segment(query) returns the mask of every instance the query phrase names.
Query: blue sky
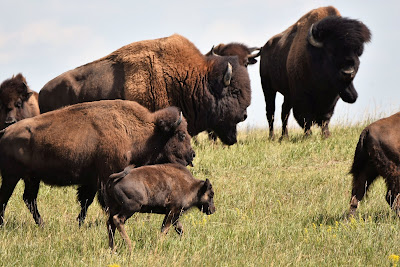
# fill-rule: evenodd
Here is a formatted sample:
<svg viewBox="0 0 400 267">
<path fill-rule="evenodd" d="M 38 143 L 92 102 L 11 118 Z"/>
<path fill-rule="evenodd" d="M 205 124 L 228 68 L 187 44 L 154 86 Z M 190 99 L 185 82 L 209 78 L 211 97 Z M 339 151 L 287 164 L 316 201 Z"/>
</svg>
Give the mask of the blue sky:
<svg viewBox="0 0 400 267">
<path fill-rule="evenodd" d="M 137 41 L 163 37 L 178 33 L 188 38 L 204 53 L 208 52 L 212 46 L 220 43 L 241 42 L 251 46 L 263 46 L 270 37 L 284 30 L 313 8 L 330 5 L 335 5 L 343 16 L 361 20 L 369 27 L 372 33 L 372 42 L 366 45 L 360 68 L 354 82 L 360 98 L 352 105 L 339 100 L 332 123 L 358 121 L 370 115 L 379 117 L 400 111 L 400 91 L 397 85 L 397 80 L 400 76 L 400 56 L 397 51 L 400 40 L 400 34 L 398 30 L 400 5 L 399 1 L 346 0 L 334 1 L 286 1 L 255 0 L 239 1 L 173 1 L 108 1 L 104 0 L 88 1 L 76 1 L 40 0 L 36 1 L 2 0 L 0 6 L 2 13 L 0 17 L 0 82 L 20 72 L 26 77 L 29 85 L 34 91 L 39 91 L 45 83 L 64 72 L 104 56 L 126 44 Z M 249 67 L 252 89 L 252 103 L 248 111 L 248 118 L 240 127 L 266 127 L 265 106 L 259 75 L 259 63 Z M 283 98 L 278 95 L 276 116 L 280 118 L 280 106 Z M 297 127 L 293 119 L 291 115 L 290 125 Z M 279 118 L 275 125 L 280 125 Z"/>
</svg>

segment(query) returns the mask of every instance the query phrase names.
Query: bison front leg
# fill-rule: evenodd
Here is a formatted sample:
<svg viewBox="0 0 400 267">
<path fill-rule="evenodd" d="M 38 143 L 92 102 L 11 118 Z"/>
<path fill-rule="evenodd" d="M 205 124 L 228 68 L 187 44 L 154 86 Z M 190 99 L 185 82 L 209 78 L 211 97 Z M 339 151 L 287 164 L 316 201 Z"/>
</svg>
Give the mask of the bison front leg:
<svg viewBox="0 0 400 267">
<path fill-rule="evenodd" d="M 170 211 L 165 217 L 162 224 L 161 230 L 162 234 L 167 234 L 171 225 L 175 225 L 175 224 L 179 218 L 179 210 L 178 212 Z"/>
<path fill-rule="evenodd" d="M 329 130 L 329 126 L 328 126 L 330 121 L 328 120 L 326 121 L 322 121 L 321 128 L 321 133 L 324 138 L 326 138 L 330 137 L 331 134 Z"/>
<path fill-rule="evenodd" d="M 25 203 L 32 215 L 34 219 L 36 224 L 42 227 L 44 223 L 38 210 L 37 205 L 37 197 L 39 189 L 40 184 L 40 180 L 33 178 L 30 179 L 28 179 L 24 180 L 25 184 L 25 188 L 23 196 L 23 199 Z"/>
<path fill-rule="evenodd" d="M 19 180 L 18 178 L 10 176 L 3 172 L 2 175 L 2 184 L 0 190 L 0 226 L 3 225 L 4 221 L 4 217 L 5 209 L 7 205 L 8 201 L 12 194 Z"/>
<path fill-rule="evenodd" d="M 181 236 L 183 235 L 183 227 L 182 223 L 178 220 L 180 219 L 177 219 L 174 224 L 175 231 Z"/>
<path fill-rule="evenodd" d="M 285 97 L 282 106 L 281 121 L 282 119 L 282 134 L 281 139 L 288 138 L 288 131 L 287 127 L 289 115 L 290 115 L 290 111 L 292 107 L 289 99 L 287 98 L 289 97 Z"/>
<path fill-rule="evenodd" d="M 274 137 L 274 119 L 275 105 L 276 91 L 274 91 L 270 89 L 266 89 L 265 91 L 264 89 L 264 94 L 266 106 L 266 115 L 268 123 L 269 129 L 269 138 L 271 141 Z"/>
<path fill-rule="evenodd" d="M 78 189 L 77 196 L 81 207 L 81 211 L 78 216 L 77 219 L 80 227 L 83 224 L 87 214 L 87 210 L 88 208 L 92 203 L 96 194 L 97 189 L 95 185 L 81 185 Z"/>
</svg>

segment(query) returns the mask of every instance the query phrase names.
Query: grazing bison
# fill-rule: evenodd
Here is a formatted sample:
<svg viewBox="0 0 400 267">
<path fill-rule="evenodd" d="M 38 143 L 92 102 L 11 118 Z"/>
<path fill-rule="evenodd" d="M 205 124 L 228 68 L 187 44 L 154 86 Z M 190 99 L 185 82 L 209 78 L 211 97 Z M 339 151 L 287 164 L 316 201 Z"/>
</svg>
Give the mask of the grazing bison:
<svg viewBox="0 0 400 267">
<path fill-rule="evenodd" d="M 73 185 L 79 185 L 77 196 L 81 206 L 81 211 L 78 218 L 80 224 L 84 221 L 88 207 L 92 202 L 96 193 L 99 192 L 99 200 L 102 200 L 102 186 L 111 174 L 122 169 L 129 164 L 140 166 L 148 164 L 166 163 L 171 162 L 186 165 L 191 164 L 194 154 L 190 144 L 190 136 L 187 131 L 187 125 L 176 107 L 170 107 L 151 113 L 145 108 L 133 101 L 116 100 L 105 100 L 78 104 L 17 122 L 0 132 L 0 169 L 2 177 L 2 182 L 0 190 L 0 226 L 3 222 L 4 210 L 11 195 L 18 181 L 23 178 L 25 185 L 23 198 L 38 225 L 42 224 L 42 219 L 37 208 L 36 201 L 40 180 L 50 185 L 62 186 Z"/>
<path fill-rule="evenodd" d="M 256 51 L 260 51 L 260 47 L 247 47 L 246 45 L 239 43 L 231 43 L 227 44 L 220 44 L 215 47 L 212 48 L 206 55 L 206 56 L 210 56 L 214 54 L 222 56 L 237 56 L 241 65 L 246 67 L 253 64 L 257 63 L 257 59 L 256 59 L 260 54 L 260 52 L 253 54 L 252 53 Z"/>
<path fill-rule="evenodd" d="M 246 68 L 240 65 L 237 57 L 205 56 L 187 39 L 179 35 L 173 35 L 169 37 L 153 40 L 142 41 L 130 44 L 119 49 L 107 56 L 93 62 L 69 71 L 48 82 L 39 93 L 39 103 L 42 113 L 76 103 L 107 99 L 121 99 L 134 100 L 153 111 L 170 106 L 176 106 L 180 108 L 188 123 L 188 130 L 191 135 L 196 135 L 201 132 L 208 129 L 214 130 L 224 143 L 230 145 L 236 143 L 236 125 L 247 117 L 246 110 L 250 103 L 251 95 L 249 75 Z"/>
<path fill-rule="evenodd" d="M 34 92 L 28 88 L 25 77 L 21 73 L 9 79 L 5 80 L 0 86 L 0 130 L 18 121 L 26 118 L 33 117 L 40 114 L 38 102 L 38 93 Z"/>
<path fill-rule="evenodd" d="M 285 31 L 273 37 L 262 47 L 260 63 L 260 74 L 266 105 L 266 114 L 269 126 L 269 137 L 273 139 L 273 129 L 276 92 L 280 92 L 284 97 L 284 102 L 282 106 L 282 137 L 288 137 L 287 124 L 289 115 L 292 108 L 295 119 L 304 130 L 306 135 L 311 134 L 310 126 L 315 123 L 321 126 L 323 136 L 328 137 L 330 134 L 328 125 L 336 104 L 339 98 L 348 103 L 354 103 L 358 96 L 353 84 L 353 80 L 358 70 L 360 62 L 359 58 L 363 52 L 364 43 L 369 42 L 371 37 L 369 29 L 359 21 L 341 17 L 339 11 L 335 8 L 330 6 L 315 9 L 306 14 Z"/>
<path fill-rule="evenodd" d="M 358 206 L 364 195 L 368 190 L 370 186 L 378 176 L 382 176 L 385 180 L 387 187 L 386 201 L 400 217 L 400 138 L 399 134 L 400 130 L 400 112 L 389 117 L 379 120 L 366 127 L 361 134 L 356 149 L 354 157 L 354 161 L 350 172 L 353 176 L 352 191 L 352 197 L 350 203 L 350 214 L 354 214 Z"/>
<path fill-rule="evenodd" d="M 208 215 L 215 212 L 215 208 L 213 199 L 214 193 L 211 184 L 207 178 L 205 181 L 195 179 L 187 168 L 178 164 L 161 164 L 159 165 L 145 166 L 137 168 L 133 168 L 129 166 L 122 172 L 111 175 L 106 188 L 106 198 L 109 209 L 109 219 L 107 223 L 109 234 L 109 244 L 110 248 L 114 249 L 114 239 L 115 229 L 117 228 L 128 245 L 130 252 L 132 248 L 131 242 L 124 228 L 125 223 L 135 212 L 165 214 L 161 229 L 162 233 L 166 234 L 172 224 L 179 235 L 183 235 L 183 227 L 179 220 L 180 215 L 192 207 L 196 207 L 200 210 Z"/>
</svg>

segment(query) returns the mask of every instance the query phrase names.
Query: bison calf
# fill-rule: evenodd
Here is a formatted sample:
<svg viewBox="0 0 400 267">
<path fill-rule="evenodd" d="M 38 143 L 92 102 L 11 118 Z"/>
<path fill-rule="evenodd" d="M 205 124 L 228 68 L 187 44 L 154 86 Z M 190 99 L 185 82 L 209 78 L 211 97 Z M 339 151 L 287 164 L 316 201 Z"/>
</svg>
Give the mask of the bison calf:
<svg viewBox="0 0 400 267">
<path fill-rule="evenodd" d="M 399 217 L 400 215 L 400 138 L 399 134 L 400 130 L 400 112 L 389 117 L 379 120 L 366 127 L 361 134 L 355 153 L 353 165 L 350 172 L 353 176 L 352 197 L 350 203 L 350 214 L 354 215 L 359 203 L 371 185 L 380 174 L 385 180 L 387 187 L 386 201 L 396 212 Z"/>
<path fill-rule="evenodd" d="M 19 74 L 9 79 L 5 80 L 0 86 L 0 130 L 18 121 L 26 118 L 33 117 L 40 114 L 38 100 L 38 93 L 35 92 L 29 89 L 27 85 L 26 80 L 22 74 Z"/>
<path fill-rule="evenodd" d="M 195 179 L 191 174 L 184 166 L 177 164 L 161 164 L 159 165 L 152 165 L 135 168 L 128 166 L 124 171 L 111 175 L 107 187 L 107 196 L 106 200 L 109 208 L 109 219 L 107 223 L 109 236 L 109 244 L 110 248 L 114 249 L 114 239 L 115 229 L 117 228 L 128 245 L 130 252 L 132 249 L 132 244 L 124 228 L 125 221 L 131 217 L 135 212 L 164 214 L 166 215 L 162 224 L 161 232 L 166 234 L 173 224 L 177 233 L 182 236 L 183 228 L 179 220 L 181 214 L 192 207 L 196 207 L 203 212 L 209 215 L 215 212 L 215 208 L 213 198 L 214 194 L 211 183 L 207 178 L 206 181 Z"/>
</svg>

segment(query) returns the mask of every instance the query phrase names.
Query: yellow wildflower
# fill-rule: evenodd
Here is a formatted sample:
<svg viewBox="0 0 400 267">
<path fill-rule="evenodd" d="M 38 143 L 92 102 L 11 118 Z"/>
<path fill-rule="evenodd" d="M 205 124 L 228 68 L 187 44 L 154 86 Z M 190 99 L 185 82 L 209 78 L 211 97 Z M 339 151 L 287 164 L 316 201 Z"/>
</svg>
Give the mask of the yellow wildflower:
<svg viewBox="0 0 400 267">
<path fill-rule="evenodd" d="M 389 256 L 389 258 L 393 263 L 397 263 L 399 261 L 400 257 L 399 255 L 397 255 L 393 254 Z"/>
<path fill-rule="evenodd" d="M 112 264 L 108 265 L 108 267 L 120 267 L 120 265 L 116 264 Z"/>
</svg>

